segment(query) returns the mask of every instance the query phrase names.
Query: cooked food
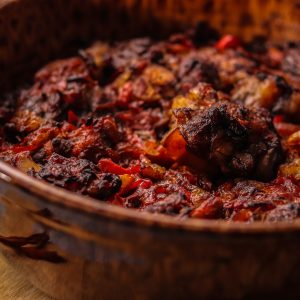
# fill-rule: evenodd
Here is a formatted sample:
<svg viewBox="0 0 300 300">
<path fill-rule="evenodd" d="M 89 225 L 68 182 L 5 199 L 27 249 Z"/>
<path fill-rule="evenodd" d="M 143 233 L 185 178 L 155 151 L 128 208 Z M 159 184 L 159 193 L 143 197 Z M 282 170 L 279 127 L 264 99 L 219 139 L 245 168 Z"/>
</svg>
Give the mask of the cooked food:
<svg viewBox="0 0 300 300">
<path fill-rule="evenodd" d="M 218 101 L 207 105 L 203 105 L 196 109 L 185 107 L 174 110 L 174 112 L 179 130 L 187 144 L 186 147 L 200 158 L 209 161 L 211 165 L 214 165 L 215 171 L 220 174 L 228 175 L 232 177 L 242 177 L 269 180 L 274 178 L 279 164 L 282 160 L 282 148 L 279 137 L 274 128 L 269 112 L 261 108 L 252 109 L 238 103 L 226 101 Z"/>
<path fill-rule="evenodd" d="M 13 93 L 2 96 L 0 112 L 0 158 L 32 176 L 68 190 L 106 202 L 140 211 L 171 215 L 180 218 L 220 219 L 247 222 L 258 221 L 290 221 L 300 217 L 300 45 L 274 45 L 268 42 L 256 52 L 254 43 L 244 44 L 235 37 L 227 34 L 218 40 L 202 39 L 195 31 L 191 30 L 184 34 L 177 34 L 164 41 L 153 41 L 148 38 L 135 39 L 118 43 L 98 42 L 88 49 L 79 51 L 77 56 L 50 63 L 36 73 L 33 82 Z"/>
</svg>

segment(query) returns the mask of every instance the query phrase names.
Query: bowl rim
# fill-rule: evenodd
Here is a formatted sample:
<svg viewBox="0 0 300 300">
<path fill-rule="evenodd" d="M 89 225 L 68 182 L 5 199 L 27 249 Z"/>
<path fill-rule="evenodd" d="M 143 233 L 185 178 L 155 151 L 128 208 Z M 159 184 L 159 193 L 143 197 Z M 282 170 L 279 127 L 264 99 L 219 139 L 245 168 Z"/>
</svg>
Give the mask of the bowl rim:
<svg viewBox="0 0 300 300">
<path fill-rule="evenodd" d="M 182 220 L 175 217 L 159 214 L 154 214 L 147 212 L 138 212 L 135 210 L 117 206 L 110 204 L 85 196 L 80 195 L 75 193 L 53 185 L 44 181 L 34 178 L 0 160 L 0 180 L 18 187 L 29 192 L 33 196 L 39 197 L 42 201 L 49 202 L 53 204 L 63 206 L 69 209 L 74 209 L 88 215 L 93 215 L 104 218 L 123 223 L 158 229 L 162 228 L 170 230 L 180 230 L 206 233 L 229 234 L 273 234 L 295 232 L 300 233 L 300 220 L 295 220 L 291 222 L 267 222 L 259 221 L 251 223 L 235 222 L 230 222 L 223 220 L 216 220 L 194 219 L 189 218 Z"/>
</svg>

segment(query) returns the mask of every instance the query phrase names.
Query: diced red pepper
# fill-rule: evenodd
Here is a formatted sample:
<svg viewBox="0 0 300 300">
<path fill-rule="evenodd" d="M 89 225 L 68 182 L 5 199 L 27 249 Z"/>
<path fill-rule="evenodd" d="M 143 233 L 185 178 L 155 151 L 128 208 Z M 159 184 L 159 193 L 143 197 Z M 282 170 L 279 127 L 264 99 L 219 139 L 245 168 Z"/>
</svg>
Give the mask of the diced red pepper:
<svg viewBox="0 0 300 300">
<path fill-rule="evenodd" d="M 219 40 L 215 46 L 216 49 L 220 51 L 231 48 L 234 49 L 238 48 L 241 44 L 239 39 L 235 36 L 231 35 L 225 35 Z"/>
<path fill-rule="evenodd" d="M 72 124 L 68 122 L 64 122 L 61 128 L 61 130 L 63 133 L 67 132 L 71 132 L 77 129 L 77 127 Z"/>
<path fill-rule="evenodd" d="M 274 120 L 274 124 L 277 131 L 281 137 L 287 137 L 296 132 L 300 130 L 300 125 L 290 123 L 280 122 L 275 122 Z"/>
<path fill-rule="evenodd" d="M 179 35 L 174 35 L 170 38 L 170 42 L 166 45 L 167 50 L 172 53 L 175 54 L 183 53 L 188 51 L 193 48 L 194 45 L 192 41 L 188 38 L 183 35 Z"/>
<path fill-rule="evenodd" d="M 110 159 L 101 159 L 98 164 L 99 167 L 102 172 L 106 172 L 111 173 L 118 175 L 131 174 L 135 174 L 140 172 L 140 167 L 138 166 L 134 166 L 127 168 L 125 168 L 117 164 Z"/>
<path fill-rule="evenodd" d="M 246 222 L 252 220 L 253 216 L 253 214 L 251 210 L 245 209 L 241 209 L 241 210 L 235 213 L 232 218 L 233 221 Z"/>
<path fill-rule="evenodd" d="M 210 199 L 206 200 L 197 208 L 191 213 L 191 217 L 196 218 L 201 218 L 210 219 L 217 218 L 221 217 L 223 208 L 223 204 L 221 200 L 217 198 L 213 200 Z"/>
<path fill-rule="evenodd" d="M 36 149 L 36 147 L 31 145 L 29 146 L 14 146 L 12 149 L 12 150 L 14 153 L 18 153 L 28 151 L 32 151 Z"/>
<path fill-rule="evenodd" d="M 130 166 L 132 167 L 125 169 L 128 170 L 130 171 L 130 174 L 136 174 L 140 172 L 140 166 L 136 165 L 134 166 Z"/>
<path fill-rule="evenodd" d="M 133 190 L 139 188 L 139 187 L 145 189 L 146 189 L 150 188 L 153 184 L 151 180 L 147 179 L 139 179 L 137 180 L 131 184 L 129 190 Z"/>
<path fill-rule="evenodd" d="M 158 194 L 166 194 L 167 193 L 167 189 L 166 188 L 161 186 L 157 186 L 156 190 L 154 191 Z"/>
<path fill-rule="evenodd" d="M 153 184 L 151 180 L 147 179 L 137 178 L 133 176 L 127 174 L 125 175 L 120 175 L 120 176 L 122 180 L 122 186 L 119 193 L 120 196 L 123 196 L 128 193 L 134 191 L 139 188 L 146 189 L 150 188 Z"/>
<path fill-rule="evenodd" d="M 169 52 L 173 54 L 177 54 L 184 53 L 190 50 L 192 48 L 188 45 L 182 44 L 170 44 L 166 46 L 168 47 L 167 48 Z"/>
<path fill-rule="evenodd" d="M 68 113 L 68 122 L 72 124 L 76 124 L 79 120 L 78 116 L 71 110 L 69 110 Z"/>
<path fill-rule="evenodd" d="M 282 61 L 284 58 L 284 53 L 283 51 L 278 49 L 279 48 L 272 47 L 268 49 L 268 54 L 269 62 L 267 63 L 271 64 L 272 67 L 277 67 L 281 65 Z"/>
<path fill-rule="evenodd" d="M 98 164 L 99 167 L 101 171 L 106 172 L 112 173 L 114 174 L 121 175 L 128 174 L 127 170 L 121 166 L 115 163 L 110 159 L 101 159 Z"/>
<path fill-rule="evenodd" d="M 276 115 L 273 120 L 274 123 L 279 123 L 283 122 L 283 115 Z"/>
</svg>

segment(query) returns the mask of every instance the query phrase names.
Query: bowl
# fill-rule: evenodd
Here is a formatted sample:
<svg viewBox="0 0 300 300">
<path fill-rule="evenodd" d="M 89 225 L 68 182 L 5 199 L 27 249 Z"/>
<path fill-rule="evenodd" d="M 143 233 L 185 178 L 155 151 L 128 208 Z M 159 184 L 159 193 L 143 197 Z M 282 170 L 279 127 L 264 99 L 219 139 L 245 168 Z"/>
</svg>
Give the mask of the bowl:
<svg viewBox="0 0 300 300">
<path fill-rule="evenodd" d="M 191 219 L 179 221 L 172 217 L 142 213 L 114 206 L 69 192 L 32 178 L 0 161 L 0 240 L 1 250 L 7 261 L 36 287 L 56 299 L 62 300 L 93 299 L 231 299 L 273 298 L 298 299 L 300 295 L 300 254 L 300 220 L 289 223 L 267 223 L 257 222 L 252 224 L 230 223 L 223 221 L 197 220 Z M 298 1 L 253 0 L 177 1 L 132 0 L 112 2 L 108 0 L 62 1 L 7 0 L 0 3 L 0 82 L 2 91 L 11 89 L 25 80 L 42 64 L 52 59 L 73 53 L 76 48 L 83 46 L 96 39 L 121 39 L 148 34 L 156 36 L 164 36 L 172 31 L 187 27 L 201 21 L 223 32 L 235 34 L 247 40 L 264 35 L 277 42 L 300 39 L 300 6 Z"/>
</svg>

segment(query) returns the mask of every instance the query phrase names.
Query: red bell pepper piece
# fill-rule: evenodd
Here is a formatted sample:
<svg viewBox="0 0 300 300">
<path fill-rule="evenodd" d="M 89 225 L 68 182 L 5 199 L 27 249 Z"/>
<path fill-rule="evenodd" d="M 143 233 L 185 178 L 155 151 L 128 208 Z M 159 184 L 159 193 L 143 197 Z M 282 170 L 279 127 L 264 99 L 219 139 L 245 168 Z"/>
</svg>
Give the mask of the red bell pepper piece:
<svg viewBox="0 0 300 300">
<path fill-rule="evenodd" d="M 137 180 L 130 185 L 129 190 L 134 190 L 140 187 L 140 188 L 147 189 L 151 187 L 153 183 L 152 182 L 151 180 L 147 179 L 139 179 Z"/>
<path fill-rule="evenodd" d="M 241 44 L 239 40 L 236 36 L 230 35 L 225 35 L 219 40 L 215 46 L 216 49 L 220 51 L 231 48 L 234 49 L 238 48 Z"/>
<path fill-rule="evenodd" d="M 79 120 L 78 116 L 71 110 L 69 110 L 68 113 L 68 122 L 72 124 L 76 124 Z"/>
<path fill-rule="evenodd" d="M 14 153 L 18 153 L 28 151 L 32 151 L 36 149 L 36 146 L 33 146 L 29 145 L 31 146 L 14 146 L 12 149 L 12 150 Z"/>
<path fill-rule="evenodd" d="M 156 193 L 159 194 L 166 194 L 167 193 L 167 189 L 165 187 L 161 186 L 157 186 L 155 190 Z"/>
<path fill-rule="evenodd" d="M 127 168 L 125 168 L 117 164 L 110 159 L 101 159 L 98 163 L 98 165 L 101 171 L 104 172 L 112 173 L 118 175 L 131 174 L 135 174 L 140 172 L 140 167 L 138 166 L 134 166 Z"/>
<path fill-rule="evenodd" d="M 276 115 L 273 120 L 274 123 L 279 123 L 283 122 L 283 116 L 281 115 Z"/>
</svg>

